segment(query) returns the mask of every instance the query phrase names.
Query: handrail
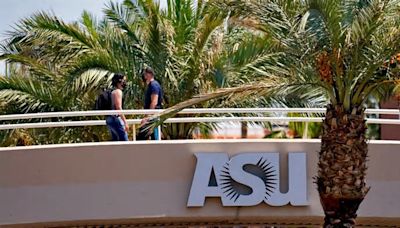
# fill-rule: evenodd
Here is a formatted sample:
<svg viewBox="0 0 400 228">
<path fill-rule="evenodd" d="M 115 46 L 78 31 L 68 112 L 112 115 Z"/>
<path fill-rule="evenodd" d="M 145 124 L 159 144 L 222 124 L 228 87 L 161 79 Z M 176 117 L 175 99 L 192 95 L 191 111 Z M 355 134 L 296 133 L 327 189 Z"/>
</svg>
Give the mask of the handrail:
<svg viewBox="0 0 400 228">
<path fill-rule="evenodd" d="M 326 110 L 323 108 L 212 108 L 208 109 L 184 109 L 177 114 L 211 114 L 234 113 L 239 113 L 243 114 L 248 113 L 309 113 L 307 114 L 318 113 L 323 114 Z M 61 112 L 34 113 L 24 114 L 20 114 L 0 115 L 0 121 L 13 120 L 31 119 L 40 118 L 52 118 L 59 117 L 57 118 L 72 117 L 99 116 L 111 115 L 119 113 L 118 111 L 113 111 L 83 111 Z M 368 109 L 364 112 L 367 114 L 383 114 L 400 115 L 400 109 Z M 128 115 L 143 115 L 156 114 L 165 110 L 124 110 L 119 112 Z"/>
<path fill-rule="evenodd" d="M 289 122 L 322 122 L 324 117 L 194 117 L 183 117 L 181 118 L 171 118 L 166 120 L 165 123 L 201 123 L 224 122 L 275 122 L 281 124 Z M 0 130 L 18 129 L 25 128 L 40 128 L 63 127 L 93 126 L 107 125 L 104 120 L 88 120 L 86 121 L 71 121 L 51 122 L 29 123 L 10 124 L 6 124 L 0 125 Z M 400 125 L 400 119 L 387 119 L 367 118 L 366 120 L 368 124 L 391 124 Z M 140 124 L 141 119 L 127 119 L 128 124 Z"/>
</svg>

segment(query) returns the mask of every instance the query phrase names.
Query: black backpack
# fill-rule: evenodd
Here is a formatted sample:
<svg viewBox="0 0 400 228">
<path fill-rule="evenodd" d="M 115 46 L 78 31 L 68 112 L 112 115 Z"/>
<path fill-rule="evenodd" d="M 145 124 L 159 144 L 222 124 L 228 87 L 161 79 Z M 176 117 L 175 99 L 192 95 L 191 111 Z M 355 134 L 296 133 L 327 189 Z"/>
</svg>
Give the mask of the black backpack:
<svg viewBox="0 0 400 228">
<path fill-rule="evenodd" d="M 101 92 L 96 99 L 95 106 L 95 110 L 112 110 L 112 98 L 111 96 L 112 90 L 105 90 Z"/>
</svg>

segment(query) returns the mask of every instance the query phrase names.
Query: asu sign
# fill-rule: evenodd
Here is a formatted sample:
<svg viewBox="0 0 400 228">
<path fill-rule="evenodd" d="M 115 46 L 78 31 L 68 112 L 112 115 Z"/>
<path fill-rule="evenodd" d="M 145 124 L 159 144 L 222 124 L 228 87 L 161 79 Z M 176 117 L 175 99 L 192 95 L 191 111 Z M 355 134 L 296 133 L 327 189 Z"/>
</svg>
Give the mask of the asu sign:
<svg viewBox="0 0 400 228">
<path fill-rule="evenodd" d="M 245 153 L 236 155 L 230 158 L 226 153 L 196 153 L 197 162 L 187 205 L 189 207 L 203 207 L 207 197 L 218 197 L 221 199 L 223 206 L 254 206 L 264 202 L 265 203 L 272 206 L 281 206 L 289 204 L 296 206 L 303 206 L 308 204 L 307 199 L 307 192 L 306 153 L 289 153 L 288 156 L 288 190 L 285 194 L 280 191 L 281 178 L 280 171 L 279 153 Z"/>
</svg>

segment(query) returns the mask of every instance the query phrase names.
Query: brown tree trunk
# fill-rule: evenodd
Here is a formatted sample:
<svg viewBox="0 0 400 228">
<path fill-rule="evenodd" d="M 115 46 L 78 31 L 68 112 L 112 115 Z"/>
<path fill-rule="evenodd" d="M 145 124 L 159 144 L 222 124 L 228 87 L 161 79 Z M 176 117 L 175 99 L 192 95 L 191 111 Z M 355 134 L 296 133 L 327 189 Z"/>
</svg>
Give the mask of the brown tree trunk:
<svg viewBox="0 0 400 228">
<path fill-rule="evenodd" d="M 241 124 L 241 138 L 247 138 L 248 136 L 248 123 L 244 121 L 242 121 Z"/>
<path fill-rule="evenodd" d="M 354 108 L 351 113 L 344 111 L 343 106 L 339 105 L 335 107 L 328 105 L 326 115 L 323 125 L 323 129 L 321 143 L 321 150 L 319 154 L 318 173 L 316 180 L 321 203 L 325 213 L 324 227 L 330 228 L 333 227 L 355 227 L 356 212 L 367 193 L 369 189 L 366 185 L 365 180 L 367 167 L 366 163 L 368 150 L 365 136 L 367 127 L 366 129 L 363 107 L 358 109 Z"/>
</svg>

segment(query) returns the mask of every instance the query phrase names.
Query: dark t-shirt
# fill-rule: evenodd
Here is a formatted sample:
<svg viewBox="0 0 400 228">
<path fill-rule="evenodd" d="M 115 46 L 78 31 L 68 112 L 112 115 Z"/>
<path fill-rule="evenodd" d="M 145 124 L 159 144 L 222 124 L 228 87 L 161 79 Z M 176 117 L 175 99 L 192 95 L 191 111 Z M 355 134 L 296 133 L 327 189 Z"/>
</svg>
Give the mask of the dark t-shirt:
<svg viewBox="0 0 400 228">
<path fill-rule="evenodd" d="M 155 80 L 152 80 L 147 87 L 145 94 L 144 109 L 150 109 L 151 99 L 151 95 L 155 94 L 158 95 L 158 100 L 157 104 L 156 109 L 161 109 L 162 107 L 162 102 L 163 92 L 161 87 L 159 83 Z"/>
</svg>

